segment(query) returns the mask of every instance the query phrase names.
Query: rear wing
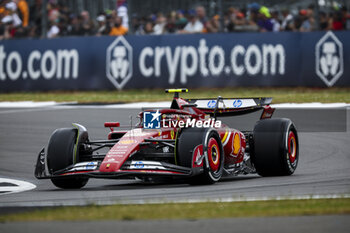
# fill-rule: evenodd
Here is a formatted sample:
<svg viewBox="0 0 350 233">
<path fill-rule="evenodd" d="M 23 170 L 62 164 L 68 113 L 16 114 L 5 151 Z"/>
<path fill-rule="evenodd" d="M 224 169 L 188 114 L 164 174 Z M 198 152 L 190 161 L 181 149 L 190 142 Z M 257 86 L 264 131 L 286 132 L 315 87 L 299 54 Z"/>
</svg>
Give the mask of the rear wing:
<svg viewBox="0 0 350 233">
<path fill-rule="evenodd" d="M 225 98 L 219 97 L 216 99 L 186 99 L 187 102 L 196 106 L 196 108 L 202 111 L 207 114 L 209 114 L 215 117 L 218 116 L 229 116 L 240 115 L 249 113 L 257 111 L 263 108 L 268 105 L 272 102 L 272 98 L 267 97 L 257 98 Z"/>
</svg>

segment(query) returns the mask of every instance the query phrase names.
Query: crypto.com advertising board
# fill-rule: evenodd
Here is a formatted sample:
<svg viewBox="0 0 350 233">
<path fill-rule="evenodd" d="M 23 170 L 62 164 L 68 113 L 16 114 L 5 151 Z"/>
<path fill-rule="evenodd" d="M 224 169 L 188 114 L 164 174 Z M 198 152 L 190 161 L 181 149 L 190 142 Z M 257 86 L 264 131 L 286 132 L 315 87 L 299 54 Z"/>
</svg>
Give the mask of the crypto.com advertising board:
<svg viewBox="0 0 350 233">
<path fill-rule="evenodd" d="M 111 89 L 190 87 L 227 87 L 250 86 L 300 86 L 317 87 L 350 86 L 350 66 L 346 65 L 350 63 L 350 31 L 330 32 L 297 33 L 284 32 L 278 33 L 250 33 L 140 36 L 110 37 L 76 37 L 52 39 L 6 40 L 0 42 L 0 92 L 46 90 L 88 90 Z"/>
</svg>

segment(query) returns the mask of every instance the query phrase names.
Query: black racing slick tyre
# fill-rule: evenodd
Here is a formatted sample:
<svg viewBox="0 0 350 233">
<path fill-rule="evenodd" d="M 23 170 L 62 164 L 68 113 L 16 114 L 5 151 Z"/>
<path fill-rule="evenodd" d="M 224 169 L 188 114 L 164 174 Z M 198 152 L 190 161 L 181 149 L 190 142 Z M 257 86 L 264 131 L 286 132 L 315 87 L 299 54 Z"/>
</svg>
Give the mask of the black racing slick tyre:
<svg viewBox="0 0 350 233">
<path fill-rule="evenodd" d="M 47 152 L 47 160 L 48 168 L 51 174 L 68 167 L 78 161 L 78 158 L 76 158 L 75 146 L 77 135 L 77 129 L 71 128 L 62 128 L 54 131 L 49 141 Z M 52 178 L 51 180 L 54 185 L 60 188 L 69 189 L 81 188 L 87 184 L 88 178 L 84 178 L 76 177 L 68 178 Z"/>
<path fill-rule="evenodd" d="M 299 158 L 299 144 L 297 131 L 292 121 L 285 118 L 279 119 L 266 119 L 258 121 L 254 127 L 253 136 L 253 141 L 252 160 L 258 174 L 262 176 L 284 176 L 293 174 L 297 166 Z"/>
<path fill-rule="evenodd" d="M 72 177 L 74 178 L 59 178 L 51 179 L 52 182 L 56 187 L 64 189 L 78 189 L 84 187 L 87 183 L 88 182 L 88 178 Z"/>
<path fill-rule="evenodd" d="M 202 159 L 203 167 L 203 173 L 196 175 L 190 179 L 190 184 L 212 184 L 218 181 L 221 177 L 223 172 L 224 162 L 224 156 L 222 144 L 219 135 L 215 129 L 195 128 L 188 128 L 182 129 L 177 141 L 176 149 L 176 153 L 177 163 L 181 166 L 183 166 L 192 168 L 194 163 L 198 156 L 194 154 L 196 149 L 199 145 L 203 145 L 203 153 L 206 152 L 206 156 Z"/>
</svg>

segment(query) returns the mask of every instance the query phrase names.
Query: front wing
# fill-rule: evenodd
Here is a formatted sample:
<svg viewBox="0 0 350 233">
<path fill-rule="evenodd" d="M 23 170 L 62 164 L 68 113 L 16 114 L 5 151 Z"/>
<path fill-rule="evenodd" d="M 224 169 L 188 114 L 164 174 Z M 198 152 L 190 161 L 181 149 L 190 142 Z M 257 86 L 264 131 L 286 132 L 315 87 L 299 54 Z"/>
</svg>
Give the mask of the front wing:
<svg viewBox="0 0 350 233">
<path fill-rule="evenodd" d="M 126 161 L 120 169 L 116 171 L 110 172 L 100 172 L 99 167 L 102 161 L 92 161 L 80 162 L 69 166 L 61 170 L 53 172 L 48 169 L 47 162 L 47 156 L 45 152 L 45 148 L 43 148 L 39 154 L 37 160 L 35 171 L 35 177 L 39 179 L 45 179 L 69 177 L 76 176 L 83 177 L 115 179 L 142 177 L 152 177 L 156 176 L 171 177 L 190 177 L 201 172 L 201 171 L 190 169 L 192 168 L 184 167 L 165 162 L 157 161 L 134 160 L 130 161 Z"/>
</svg>

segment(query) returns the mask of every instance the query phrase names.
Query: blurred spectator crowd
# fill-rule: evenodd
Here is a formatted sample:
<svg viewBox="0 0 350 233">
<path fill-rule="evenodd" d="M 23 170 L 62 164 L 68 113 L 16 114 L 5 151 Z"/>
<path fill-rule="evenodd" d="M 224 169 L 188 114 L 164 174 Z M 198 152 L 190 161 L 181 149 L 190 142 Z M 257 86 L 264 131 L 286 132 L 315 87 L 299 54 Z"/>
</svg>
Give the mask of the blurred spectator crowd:
<svg viewBox="0 0 350 233">
<path fill-rule="evenodd" d="M 133 16 L 132 21 L 132 30 L 137 34 L 157 34 L 155 35 L 170 33 L 205 33 L 228 32 L 245 32 L 249 31 L 262 32 L 296 31 L 305 32 L 320 30 L 350 30 L 350 14 L 346 7 L 336 6 L 328 12 L 319 11 L 319 20 L 316 20 L 315 5 L 310 5 L 306 8 L 295 12 L 288 9 L 279 9 L 281 10 L 270 9 L 257 3 L 250 3 L 247 7 L 242 9 L 234 7 L 230 7 L 223 12 L 223 20 L 219 14 L 209 18 L 206 13 L 206 9 L 202 6 L 198 6 L 194 9 L 185 11 L 183 10 L 172 11 L 166 15 L 163 13 L 152 14 L 146 17 L 141 17 Z"/>
<path fill-rule="evenodd" d="M 132 15 L 129 29 L 129 22 L 126 0 L 118 0 L 115 9 L 107 10 L 100 13 L 96 18 L 92 18 L 87 10 L 77 14 L 73 12 L 65 5 L 56 0 L 50 0 L 47 4 L 47 28 L 42 32 L 42 0 L 37 0 L 30 6 L 26 0 L 0 0 L 0 39 L 23 38 L 35 38 L 42 37 L 44 32 L 46 37 L 50 38 L 66 36 L 81 36 L 106 35 L 115 36 L 129 34 L 144 35 L 149 34 L 156 35 L 177 33 L 177 34 L 256 31 L 263 32 L 294 31 L 306 32 L 318 30 L 350 30 L 350 14 L 346 7 L 342 6 L 334 7 L 326 12 L 320 10 L 316 16 L 314 4 L 304 9 L 296 11 L 291 11 L 287 9 L 270 9 L 257 3 L 248 4 L 245 8 L 230 7 L 224 10 L 223 15 L 208 16 L 203 6 L 198 6 L 194 9 L 184 10 L 179 9 L 166 13 L 159 12 L 145 16 Z"/>
<path fill-rule="evenodd" d="M 106 10 L 105 12 L 101 12 L 96 19 L 91 18 L 89 12 L 84 10 L 78 14 L 71 12 L 68 6 L 57 0 L 49 0 L 46 7 L 47 11 L 47 27 L 45 31 L 46 37 L 51 38 L 66 36 L 82 36 L 105 35 L 117 36 L 118 35 L 123 35 L 128 33 L 128 15 L 125 0 L 121 1 L 117 1 L 116 9 L 112 10 Z M 42 19 L 42 0 L 37 0 L 30 6 L 26 0 L 0 0 L 0 39 L 23 38 L 37 38 L 43 36 Z"/>
</svg>

